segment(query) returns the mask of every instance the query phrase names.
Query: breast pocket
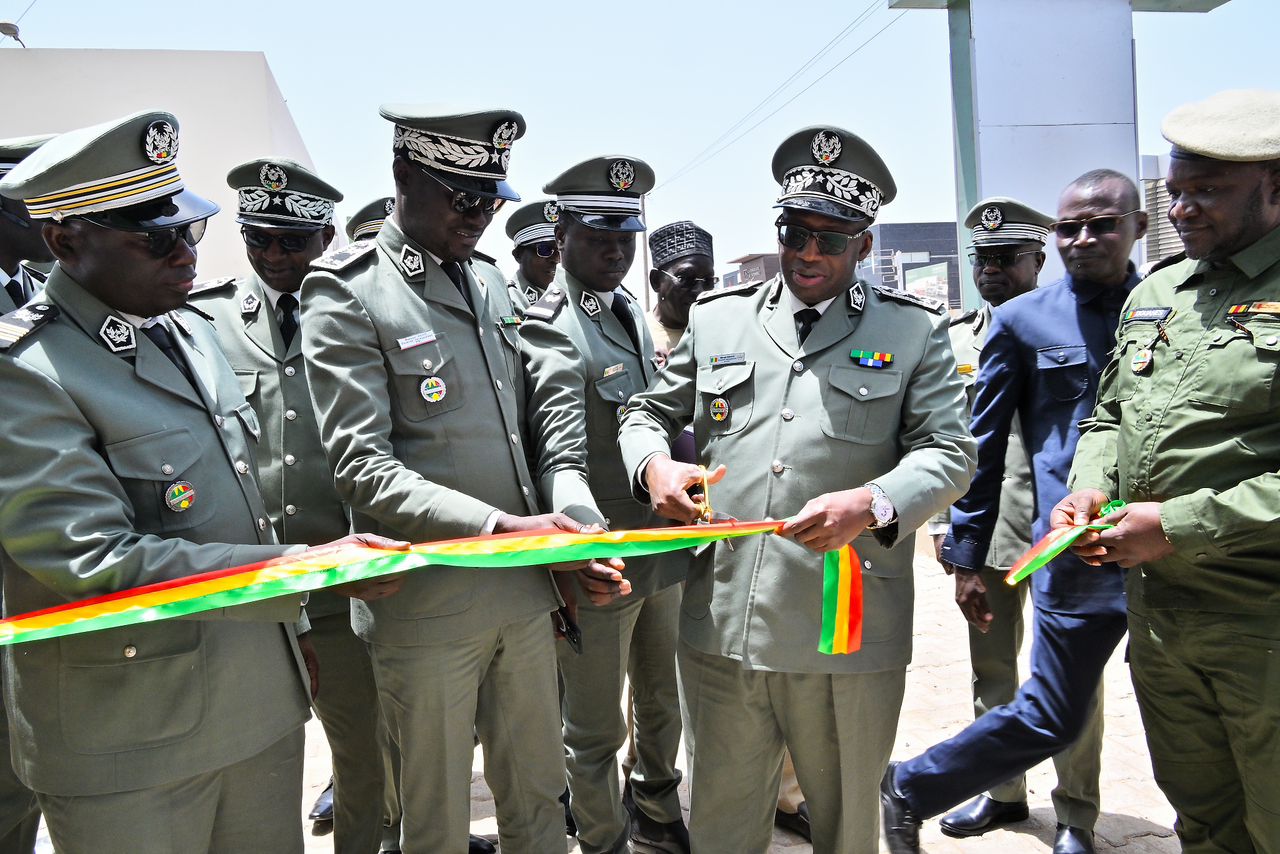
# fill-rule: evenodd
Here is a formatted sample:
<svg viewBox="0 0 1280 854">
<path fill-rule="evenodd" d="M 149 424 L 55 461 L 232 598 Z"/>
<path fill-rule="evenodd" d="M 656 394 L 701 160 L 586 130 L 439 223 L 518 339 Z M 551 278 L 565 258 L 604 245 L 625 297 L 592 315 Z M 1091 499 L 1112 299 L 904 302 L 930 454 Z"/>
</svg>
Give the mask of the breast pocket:
<svg viewBox="0 0 1280 854">
<path fill-rule="evenodd" d="M 432 342 L 405 350 L 395 349 L 384 351 L 384 357 L 391 374 L 392 391 L 396 399 L 396 404 L 403 416 L 410 421 L 422 421 L 459 408 L 466 401 L 460 368 L 445 337 L 442 333 Z"/>
<path fill-rule="evenodd" d="M 236 370 L 235 372 L 240 388 L 242 395 L 252 404 L 256 404 L 254 397 L 257 392 L 258 386 L 258 371 L 254 370 Z"/>
<path fill-rule="evenodd" d="M 754 361 L 738 365 L 714 366 L 699 366 L 696 381 L 697 396 L 694 423 L 698 436 L 716 437 L 740 432 L 750 421 L 754 399 Z"/>
<path fill-rule="evenodd" d="M 1089 377 L 1086 347 L 1082 344 L 1038 349 L 1036 355 L 1036 364 L 1046 391 L 1053 399 L 1066 402 L 1076 400 L 1083 396 L 1088 387 Z"/>
<path fill-rule="evenodd" d="M 203 483 L 194 469 L 203 452 L 199 443 L 187 427 L 179 427 L 105 445 L 104 452 L 109 465 L 119 479 L 132 506 L 140 529 L 159 533 L 180 532 L 212 520 L 217 508 L 213 495 L 202 491 Z M 241 405 L 252 416 L 247 403 Z"/>
<path fill-rule="evenodd" d="M 616 435 L 621 415 L 628 401 L 637 391 L 635 380 L 628 368 L 593 382 L 594 392 L 588 403 L 588 424 L 592 435 Z"/>
<path fill-rule="evenodd" d="M 822 429 L 825 434 L 837 439 L 866 444 L 880 444 L 887 439 L 900 420 L 901 371 L 864 368 L 847 365 L 833 365 L 828 376 L 828 391 L 823 395 Z"/>
<path fill-rule="evenodd" d="M 1265 411 L 1275 406 L 1277 368 L 1280 364 L 1280 319 L 1268 316 L 1245 318 L 1241 323 L 1242 328 L 1232 327 L 1214 333 L 1207 344 L 1194 391 L 1188 395 L 1191 400 L 1242 414 Z"/>
</svg>

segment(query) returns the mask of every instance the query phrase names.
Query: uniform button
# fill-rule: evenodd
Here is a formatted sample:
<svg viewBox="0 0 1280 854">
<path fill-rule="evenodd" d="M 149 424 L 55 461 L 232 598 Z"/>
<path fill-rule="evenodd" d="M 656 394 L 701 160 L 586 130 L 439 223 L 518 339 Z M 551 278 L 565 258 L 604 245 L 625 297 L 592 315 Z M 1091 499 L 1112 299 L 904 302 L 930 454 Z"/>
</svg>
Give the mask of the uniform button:
<svg viewBox="0 0 1280 854">
<path fill-rule="evenodd" d="M 433 364 L 432 360 L 428 359 L 424 359 L 422 362 L 422 366 L 424 370 L 429 371 L 433 370 Z"/>
<path fill-rule="evenodd" d="M 514 433 L 510 433 L 510 439 L 513 444 L 518 444 L 518 436 Z"/>
<path fill-rule="evenodd" d="M 1272 336 L 1266 339 L 1265 342 L 1267 346 L 1275 346 L 1279 340 L 1276 337 Z"/>
<path fill-rule="evenodd" d="M 1222 336 L 1220 335 L 1222 334 L 1214 334 L 1216 335 L 1212 338 L 1212 342 L 1216 343 L 1221 341 Z"/>
<path fill-rule="evenodd" d="M 556 286 L 552 286 L 549 291 L 553 294 L 558 294 L 562 291 Z"/>
<path fill-rule="evenodd" d="M 483 337 L 485 333 L 485 329 L 482 327 L 478 327 L 478 333 L 479 337 Z"/>
<path fill-rule="evenodd" d="M 622 390 L 618 390 L 617 395 L 618 399 L 625 399 L 625 394 Z"/>
<path fill-rule="evenodd" d="M 527 486 L 523 486 L 521 487 L 523 495 L 527 496 L 530 494 L 530 490 Z"/>
<path fill-rule="evenodd" d="M 218 427 L 222 427 L 225 423 L 225 419 L 220 415 L 215 415 L 214 418 L 215 423 Z"/>
<path fill-rule="evenodd" d="M 1179 360 L 1183 359 L 1183 354 L 1182 352 L 1178 352 L 1174 355 L 1175 360 Z"/>
<path fill-rule="evenodd" d="M 1066 355 L 1060 352 L 1057 356 L 1057 361 L 1060 363 L 1064 363 L 1066 360 Z"/>
<path fill-rule="evenodd" d="M 137 654 L 137 649 L 135 645 L 130 644 L 123 647 L 123 654 L 125 658 L 134 658 Z"/>
<path fill-rule="evenodd" d="M 784 408 L 781 412 L 781 417 L 786 421 L 791 421 L 796 416 L 793 410 L 789 408 Z"/>
<path fill-rule="evenodd" d="M 297 414 L 295 410 L 289 409 L 284 414 L 285 419 L 291 421 L 295 420 L 297 418 Z"/>
<path fill-rule="evenodd" d="M 804 369 L 804 362 L 798 360 L 793 363 L 793 370 L 796 372 L 802 372 Z"/>
<path fill-rule="evenodd" d="M 859 395 L 866 396 L 870 391 L 865 387 L 860 387 L 858 390 Z"/>
<path fill-rule="evenodd" d="M 296 374 L 296 369 L 291 366 L 285 366 L 284 372 L 286 376 L 291 377 Z"/>
<path fill-rule="evenodd" d="M 776 521 L 770 516 L 765 516 L 763 520 L 763 521 L 770 522 Z"/>
<path fill-rule="evenodd" d="M 1154 420 L 1154 416 L 1151 412 L 1146 415 L 1146 420 L 1147 422 L 1151 422 Z"/>
<path fill-rule="evenodd" d="M 1212 296 L 1216 296 L 1217 292 L 1218 292 L 1216 288 L 1214 288 L 1209 290 L 1209 295 Z"/>
<path fill-rule="evenodd" d="M 864 561 L 863 565 L 865 569 L 870 570 L 872 566 L 871 562 L 869 561 Z"/>
<path fill-rule="evenodd" d="M 503 382 L 499 379 L 495 379 L 495 384 L 497 389 L 501 391 L 503 388 Z"/>
<path fill-rule="evenodd" d="M 724 386 L 724 379 L 717 381 L 716 386 L 715 386 L 717 390 L 722 390 Z"/>
<path fill-rule="evenodd" d="M 296 462 L 296 458 L 291 454 L 286 454 L 283 459 L 284 464 L 291 466 Z"/>
<path fill-rule="evenodd" d="M 235 465 L 236 470 L 242 475 L 248 473 L 249 467 L 247 463 L 243 461 L 237 461 Z"/>
<path fill-rule="evenodd" d="M 289 504 L 285 506 L 284 510 L 286 514 L 291 516 L 297 514 L 297 509 L 295 505 Z"/>
<path fill-rule="evenodd" d="M 166 463 L 161 466 L 161 472 L 166 476 L 174 474 L 175 468 L 171 465 Z"/>
<path fill-rule="evenodd" d="M 257 520 L 257 524 L 260 531 L 265 531 L 267 527 L 267 520 L 261 517 Z"/>
<path fill-rule="evenodd" d="M 1197 553 L 1196 557 L 1199 559 L 1205 559 L 1207 558 L 1207 554 L 1205 553 Z"/>
<path fill-rule="evenodd" d="M 781 460 L 774 460 L 772 463 L 771 468 L 772 472 L 780 474 L 785 470 L 785 467 Z"/>
</svg>

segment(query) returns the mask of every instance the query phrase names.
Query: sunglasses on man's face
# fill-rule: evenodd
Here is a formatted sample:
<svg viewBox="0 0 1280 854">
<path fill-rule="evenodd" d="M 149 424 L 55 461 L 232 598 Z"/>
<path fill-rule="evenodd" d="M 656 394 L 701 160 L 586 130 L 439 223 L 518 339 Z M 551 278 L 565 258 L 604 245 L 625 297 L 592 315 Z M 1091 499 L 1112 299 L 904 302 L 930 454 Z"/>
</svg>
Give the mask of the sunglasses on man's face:
<svg viewBox="0 0 1280 854">
<path fill-rule="evenodd" d="M 1017 264 L 1019 259 L 1025 255 L 1038 254 L 1039 250 L 1025 250 L 1027 251 L 1000 253 L 986 253 L 970 252 L 968 257 L 972 265 L 977 269 L 982 269 L 992 266 L 1002 270 L 1012 267 Z"/>
<path fill-rule="evenodd" d="M 555 256 L 559 251 L 557 245 L 554 241 L 541 241 L 532 246 L 538 257 L 545 258 L 549 258 Z"/>
<path fill-rule="evenodd" d="M 1096 236 L 1116 232 L 1122 219 L 1140 212 L 1140 210 L 1135 210 L 1119 215 L 1104 215 L 1081 219 L 1063 220 L 1053 223 L 1052 228 L 1057 236 L 1064 239 L 1075 238 L 1083 229 L 1087 228 L 1091 234 Z"/>
<path fill-rule="evenodd" d="M 197 245 L 204 235 L 208 220 L 200 220 L 184 225 L 146 231 L 123 228 L 97 221 L 88 215 L 80 219 L 100 228 L 134 234 L 146 240 L 148 252 L 156 258 L 167 258 L 174 250 L 180 239 L 190 247 Z"/>
<path fill-rule="evenodd" d="M 798 225 L 780 222 L 775 223 L 778 230 L 778 240 L 781 245 L 789 249 L 797 251 L 803 250 L 811 239 L 816 239 L 819 253 L 823 255 L 836 256 L 843 254 L 852 241 L 862 236 L 865 230 L 852 235 L 840 232 L 811 230 Z"/>
<path fill-rule="evenodd" d="M 304 251 L 311 242 L 312 233 L 302 234 L 293 233 L 281 234 L 272 234 L 260 229 L 244 226 L 241 230 L 242 237 L 249 248 L 262 251 L 268 250 L 273 243 L 278 244 L 282 252 L 289 254 L 294 254 Z"/>
<path fill-rule="evenodd" d="M 504 205 L 506 200 L 501 198 L 492 198 L 459 190 L 455 190 L 429 171 L 423 168 L 425 173 L 452 194 L 451 206 L 454 211 L 461 214 L 467 214 L 479 208 L 485 213 L 494 214 Z"/>
<path fill-rule="evenodd" d="M 720 280 L 718 276 L 709 277 L 678 276 L 660 268 L 658 271 L 669 278 L 679 287 L 700 291 L 712 289 Z"/>
</svg>

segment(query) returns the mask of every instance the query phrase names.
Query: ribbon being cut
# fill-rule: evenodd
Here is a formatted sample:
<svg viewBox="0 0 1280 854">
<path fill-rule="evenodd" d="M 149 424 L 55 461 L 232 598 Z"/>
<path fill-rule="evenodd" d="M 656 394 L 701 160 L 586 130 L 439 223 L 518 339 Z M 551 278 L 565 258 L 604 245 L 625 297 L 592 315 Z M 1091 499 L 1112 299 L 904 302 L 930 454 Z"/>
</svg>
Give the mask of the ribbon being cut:
<svg viewBox="0 0 1280 854">
<path fill-rule="evenodd" d="M 1094 521 L 1084 525 L 1069 526 L 1052 530 L 1017 561 L 1006 576 L 1005 582 L 1012 587 L 1044 566 L 1068 548 L 1086 531 L 1098 531 L 1112 529 L 1114 525 L 1101 523 L 1097 521 L 1125 507 L 1125 501 L 1115 500 L 1105 505 L 1099 512 Z"/>
</svg>

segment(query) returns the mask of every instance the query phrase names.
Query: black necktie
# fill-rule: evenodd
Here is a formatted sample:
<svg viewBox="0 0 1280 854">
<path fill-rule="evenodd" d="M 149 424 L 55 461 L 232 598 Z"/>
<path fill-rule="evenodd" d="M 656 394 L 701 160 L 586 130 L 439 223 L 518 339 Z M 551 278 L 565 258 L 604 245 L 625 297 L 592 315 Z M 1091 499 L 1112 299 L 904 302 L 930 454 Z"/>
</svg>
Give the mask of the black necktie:
<svg viewBox="0 0 1280 854">
<path fill-rule="evenodd" d="M 144 327 L 142 331 L 182 373 L 193 386 L 195 385 L 193 377 L 185 361 L 179 352 L 169 331 L 160 321 L 150 326 Z"/>
<path fill-rule="evenodd" d="M 441 266 L 444 271 L 458 290 L 465 303 L 470 307 L 471 303 L 462 270 L 460 264 L 455 261 L 442 261 Z"/>
<path fill-rule="evenodd" d="M 794 317 L 797 324 L 799 344 L 803 344 L 814 326 L 819 321 L 821 314 L 818 310 L 811 308 L 806 308 L 799 311 L 795 312 Z"/>
<path fill-rule="evenodd" d="M 285 346 L 289 347 L 298 329 L 298 321 L 296 315 L 298 300 L 291 294 L 286 293 L 281 295 L 278 300 L 276 306 L 280 313 L 279 326 Z"/>
<path fill-rule="evenodd" d="M 634 322 L 625 297 L 620 292 L 614 292 L 611 303 L 611 310 L 629 337 L 637 354 L 641 352 L 639 341 Z"/>
<path fill-rule="evenodd" d="M 8 281 L 4 287 L 16 306 L 21 306 L 27 301 L 21 283 L 16 277 Z"/>
</svg>

